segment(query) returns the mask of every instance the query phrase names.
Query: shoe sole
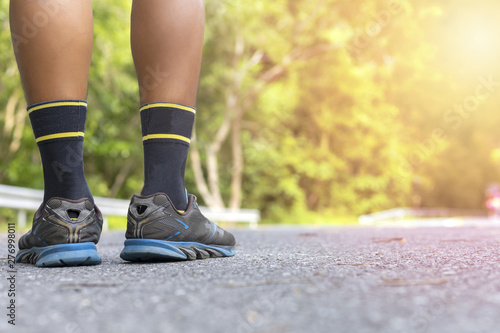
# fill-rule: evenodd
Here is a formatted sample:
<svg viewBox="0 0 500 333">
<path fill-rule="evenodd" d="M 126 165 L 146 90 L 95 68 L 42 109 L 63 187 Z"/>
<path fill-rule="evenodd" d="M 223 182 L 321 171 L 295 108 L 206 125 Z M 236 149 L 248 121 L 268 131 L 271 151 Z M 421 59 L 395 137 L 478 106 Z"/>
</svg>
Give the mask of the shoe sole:
<svg viewBox="0 0 500 333">
<path fill-rule="evenodd" d="M 97 252 L 97 249 L 94 243 L 90 242 L 86 242 L 84 243 L 61 244 L 42 247 L 34 247 L 30 249 L 18 251 L 15 261 L 18 263 L 31 263 L 38 267 L 54 267 L 77 266 L 96 265 L 101 263 L 101 259 Z"/>
<path fill-rule="evenodd" d="M 130 239 L 125 241 L 124 248 L 119 256 L 124 260 L 134 262 L 176 261 L 183 260 L 191 260 L 235 256 L 235 251 L 234 246 L 208 245 L 195 242 L 177 242 L 148 239 Z"/>
</svg>

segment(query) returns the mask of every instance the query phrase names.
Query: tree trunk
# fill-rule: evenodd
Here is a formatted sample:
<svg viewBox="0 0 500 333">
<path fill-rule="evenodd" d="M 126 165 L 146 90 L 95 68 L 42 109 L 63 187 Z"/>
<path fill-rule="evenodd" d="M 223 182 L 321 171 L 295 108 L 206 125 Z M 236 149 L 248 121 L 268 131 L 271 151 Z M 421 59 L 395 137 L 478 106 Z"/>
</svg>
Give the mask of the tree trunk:
<svg viewBox="0 0 500 333">
<path fill-rule="evenodd" d="M 232 159 L 233 165 L 232 169 L 231 190 L 231 195 L 229 204 L 229 208 L 235 209 L 239 209 L 241 207 L 242 187 L 242 181 L 243 169 L 244 165 L 242 144 L 241 137 L 241 125 L 244 112 L 244 109 L 238 107 L 236 116 L 233 122 L 232 131 Z"/>
<path fill-rule="evenodd" d="M 193 136 L 191 141 L 190 152 L 191 161 L 195 179 L 195 184 L 202 197 L 206 204 L 210 207 L 214 207 L 215 202 L 208 188 L 202 168 L 201 160 L 196 138 L 196 134 L 197 133 L 193 132 Z"/>
<path fill-rule="evenodd" d="M 123 186 L 132 168 L 134 161 L 134 159 L 129 158 L 121 168 L 112 185 L 110 189 L 110 193 L 109 196 L 113 198 L 116 197 L 116 196 L 119 191 Z"/>
</svg>

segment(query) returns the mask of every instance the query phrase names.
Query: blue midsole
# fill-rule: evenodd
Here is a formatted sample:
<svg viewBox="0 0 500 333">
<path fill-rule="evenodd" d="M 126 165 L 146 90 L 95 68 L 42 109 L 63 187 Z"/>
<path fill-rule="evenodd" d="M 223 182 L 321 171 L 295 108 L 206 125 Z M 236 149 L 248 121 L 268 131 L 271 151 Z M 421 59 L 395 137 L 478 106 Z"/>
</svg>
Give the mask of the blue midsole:
<svg viewBox="0 0 500 333">
<path fill-rule="evenodd" d="M 222 253 L 226 256 L 233 256 L 235 253 L 234 246 L 215 245 L 209 245 L 196 242 L 183 242 L 167 241 L 151 239 L 129 239 L 124 242 L 125 247 L 123 251 L 133 250 L 135 252 L 141 251 L 142 252 L 149 252 L 150 250 L 154 250 L 154 248 L 160 248 L 175 252 L 182 256 L 184 256 L 183 252 L 179 250 L 179 247 L 184 247 L 189 248 L 192 246 L 202 249 L 206 248 L 215 250 Z"/>
</svg>

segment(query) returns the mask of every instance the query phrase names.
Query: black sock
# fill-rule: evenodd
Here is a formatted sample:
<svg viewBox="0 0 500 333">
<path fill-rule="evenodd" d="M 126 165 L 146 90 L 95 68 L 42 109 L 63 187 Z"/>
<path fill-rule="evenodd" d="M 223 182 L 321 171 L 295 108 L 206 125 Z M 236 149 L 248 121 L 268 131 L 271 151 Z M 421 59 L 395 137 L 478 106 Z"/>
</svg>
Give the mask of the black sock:
<svg viewBox="0 0 500 333">
<path fill-rule="evenodd" d="M 190 140 L 196 112 L 194 108 L 176 104 L 166 103 L 153 103 L 144 105 L 140 108 L 143 140 L 145 180 L 141 195 L 148 195 L 160 192 L 166 193 L 178 210 L 185 210 L 187 206 L 187 199 L 184 181 L 184 175 Z"/>
<path fill-rule="evenodd" d="M 44 179 L 44 205 L 51 197 L 59 197 L 75 200 L 85 198 L 93 199 L 84 175 L 83 160 L 83 151 L 84 131 L 87 107 L 87 102 L 78 100 L 64 100 L 39 103 L 28 107 L 28 111 L 33 130 L 42 160 Z"/>
</svg>

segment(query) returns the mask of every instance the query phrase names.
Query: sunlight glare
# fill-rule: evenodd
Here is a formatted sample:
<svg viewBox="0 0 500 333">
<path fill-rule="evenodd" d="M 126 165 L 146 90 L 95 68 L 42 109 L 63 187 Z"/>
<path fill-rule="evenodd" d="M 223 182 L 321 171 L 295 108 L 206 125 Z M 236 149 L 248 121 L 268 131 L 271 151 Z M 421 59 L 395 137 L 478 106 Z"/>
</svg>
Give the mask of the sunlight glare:
<svg viewBox="0 0 500 333">
<path fill-rule="evenodd" d="M 455 22 L 453 32 L 452 52 L 458 59 L 462 59 L 465 65 L 484 65 L 488 64 L 492 61 L 498 61 L 497 56 L 500 52 L 498 37 L 500 34 L 500 27 L 497 22 L 493 22 L 486 17 L 482 16 L 474 16 L 464 16 Z"/>
</svg>

